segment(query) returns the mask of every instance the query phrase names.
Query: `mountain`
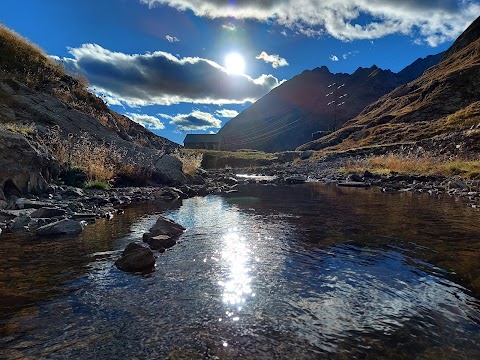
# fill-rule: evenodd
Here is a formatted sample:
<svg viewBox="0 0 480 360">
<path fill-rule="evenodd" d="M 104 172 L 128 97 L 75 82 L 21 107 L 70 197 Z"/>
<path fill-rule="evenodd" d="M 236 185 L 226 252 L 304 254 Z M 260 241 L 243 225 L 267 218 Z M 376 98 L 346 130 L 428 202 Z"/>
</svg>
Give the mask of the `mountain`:
<svg viewBox="0 0 480 360">
<path fill-rule="evenodd" d="M 222 149 L 231 150 L 246 148 L 271 152 L 295 149 L 299 145 L 311 140 L 313 136 L 337 129 L 347 121 L 360 113 L 365 106 L 375 101 L 398 86 L 406 83 L 421 75 L 425 70 L 439 62 L 443 54 L 439 54 L 423 59 L 419 59 L 399 73 L 394 73 L 389 70 L 383 70 L 374 65 L 369 68 L 359 68 L 352 74 L 340 73 L 334 74 L 325 66 L 311 70 L 307 70 L 282 84 L 263 97 L 226 124 L 218 133 L 222 140 Z"/>
<path fill-rule="evenodd" d="M 140 170 L 153 163 L 152 173 L 156 173 L 157 179 L 167 182 L 175 182 L 172 173 L 180 179 L 184 174 L 175 173 L 175 169 L 168 169 L 162 173 L 156 165 L 165 155 L 165 162 L 170 161 L 168 154 L 180 146 L 156 135 L 128 118 L 109 109 L 102 99 L 88 92 L 86 82 L 80 78 L 69 75 L 60 64 L 56 64 L 38 48 L 14 32 L 0 25 L 0 209 L 4 200 L 12 193 L 20 193 L 41 192 L 47 185 L 48 181 L 58 176 L 60 159 L 52 157 L 51 148 L 58 155 L 70 156 L 76 148 L 83 146 L 83 156 L 85 161 L 93 161 L 94 151 L 101 149 L 105 152 L 104 157 L 121 159 L 117 165 L 131 172 L 133 168 Z M 104 169 L 114 172 L 119 169 Z"/>
<path fill-rule="evenodd" d="M 477 19 L 455 42 L 446 52 L 439 64 L 429 69 L 419 78 L 399 87 L 368 106 L 356 117 L 348 122 L 336 132 L 301 146 L 299 150 L 328 148 L 334 150 L 341 150 L 380 145 L 410 143 L 428 139 L 437 141 L 438 147 L 463 147 L 472 151 L 480 151 L 480 18 Z"/>
</svg>

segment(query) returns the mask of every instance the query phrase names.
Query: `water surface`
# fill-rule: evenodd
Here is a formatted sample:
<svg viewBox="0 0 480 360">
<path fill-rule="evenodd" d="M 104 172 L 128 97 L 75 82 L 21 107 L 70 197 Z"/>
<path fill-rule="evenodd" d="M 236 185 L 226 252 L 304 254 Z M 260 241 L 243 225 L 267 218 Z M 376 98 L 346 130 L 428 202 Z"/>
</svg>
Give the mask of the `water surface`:
<svg viewBox="0 0 480 360">
<path fill-rule="evenodd" d="M 168 209 L 162 203 L 128 209 L 125 215 L 90 226 L 80 237 L 49 240 L 5 236 L 0 239 L 0 359 L 46 358 L 221 359 L 282 359 L 359 359 L 372 358 L 439 359 L 480 358 L 480 212 L 452 199 L 433 199 L 428 196 L 412 194 L 385 194 L 373 189 L 347 189 L 313 183 L 289 187 L 248 186 L 233 194 L 190 199 Z M 160 210 L 188 229 L 176 246 L 157 258 L 157 271 L 146 277 L 119 272 L 112 264 L 126 244 L 136 239 L 154 223 Z"/>
</svg>

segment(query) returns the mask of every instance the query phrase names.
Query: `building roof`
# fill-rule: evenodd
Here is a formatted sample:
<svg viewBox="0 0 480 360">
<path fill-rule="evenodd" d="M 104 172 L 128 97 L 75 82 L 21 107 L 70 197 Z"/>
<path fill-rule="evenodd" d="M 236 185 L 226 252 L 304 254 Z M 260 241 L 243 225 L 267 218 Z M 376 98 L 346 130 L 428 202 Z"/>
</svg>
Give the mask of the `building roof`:
<svg viewBox="0 0 480 360">
<path fill-rule="evenodd" d="M 184 141 L 184 144 L 189 143 L 219 143 L 220 141 L 220 137 L 216 134 L 187 134 Z"/>
</svg>

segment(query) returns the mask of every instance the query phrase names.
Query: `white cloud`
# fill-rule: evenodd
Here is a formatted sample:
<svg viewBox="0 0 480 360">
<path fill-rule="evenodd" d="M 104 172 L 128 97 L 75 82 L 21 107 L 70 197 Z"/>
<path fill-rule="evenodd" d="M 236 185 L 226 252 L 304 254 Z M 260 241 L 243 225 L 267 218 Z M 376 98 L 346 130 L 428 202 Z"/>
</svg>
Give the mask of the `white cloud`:
<svg viewBox="0 0 480 360">
<path fill-rule="evenodd" d="M 402 34 L 421 38 L 424 43 L 434 46 L 446 41 L 455 39 L 480 13 L 480 3 L 475 0 L 334 0 L 327 1 L 321 0 L 245 0 L 233 3 L 225 0 L 139 0 L 148 6 L 167 5 L 178 9 L 182 11 L 191 10 L 198 16 L 213 18 L 223 18 L 252 19 L 286 26 L 308 36 L 319 36 L 323 34 L 328 34 L 338 39 L 346 41 L 357 39 L 376 39 L 392 34 Z M 371 18 L 368 24 L 363 24 L 365 18 Z"/>
<path fill-rule="evenodd" d="M 229 109 L 221 109 L 223 110 L 218 110 L 215 112 L 217 116 L 224 118 L 231 118 L 235 117 L 239 114 L 237 111 Z"/>
<path fill-rule="evenodd" d="M 349 56 L 354 56 L 360 52 L 358 51 L 350 51 L 348 52 L 343 54 L 342 57 L 345 61 Z"/>
<path fill-rule="evenodd" d="M 233 24 L 231 23 L 226 23 L 222 25 L 222 28 L 229 31 L 236 31 L 237 27 Z"/>
<path fill-rule="evenodd" d="M 262 60 L 267 63 L 271 63 L 273 68 L 283 67 L 284 66 L 288 66 L 289 64 L 285 58 L 283 58 L 276 54 L 270 54 L 272 55 L 267 54 L 264 50 L 258 56 L 257 54 L 256 59 Z"/>
<path fill-rule="evenodd" d="M 288 35 L 286 30 L 285 29 L 280 32 L 283 36 L 287 37 Z"/>
<path fill-rule="evenodd" d="M 330 60 L 334 62 L 338 62 L 339 60 L 339 58 L 335 55 L 331 54 L 329 57 Z"/>
<path fill-rule="evenodd" d="M 161 130 L 165 128 L 165 125 L 157 117 L 144 114 L 129 113 L 125 114 L 134 121 L 147 128 L 153 130 Z"/>
<path fill-rule="evenodd" d="M 78 48 L 69 48 L 73 58 L 63 58 L 65 65 L 69 70 L 86 76 L 94 87 L 110 98 L 132 107 L 156 104 L 163 105 L 168 105 L 180 103 L 215 104 L 243 104 L 247 102 L 253 102 L 267 93 L 282 83 L 272 75 L 264 74 L 255 79 L 243 74 L 231 74 L 222 66 L 210 60 L 197 57 L 188 57 L 180 58 L 166 52 L 157 51 L 153 53 L 139 54 L 127 54 L 119 52 L 114 52 L 95 44 L 84 44 Z"/>
<path fill-rule="evenodd" d="M 188 114 L 177 114 L 176 116 L 172 116 L 165 114 L 157 114 L 160 116 L 167 119 L 170 119 L 170 124 L 176 125 L 180 131 L 197 130 L 205 130 L 213 128 L 221 128 L 222 122 L 211 114 L 196 110 Z"/>
<path fill-rule="evenodd" d="M 178 42 L 180 41 L 180 39 L 174 36 L 168 35 L 165 36 L 165 37 L 167 41 L 171 43 Z"/>
</svg>

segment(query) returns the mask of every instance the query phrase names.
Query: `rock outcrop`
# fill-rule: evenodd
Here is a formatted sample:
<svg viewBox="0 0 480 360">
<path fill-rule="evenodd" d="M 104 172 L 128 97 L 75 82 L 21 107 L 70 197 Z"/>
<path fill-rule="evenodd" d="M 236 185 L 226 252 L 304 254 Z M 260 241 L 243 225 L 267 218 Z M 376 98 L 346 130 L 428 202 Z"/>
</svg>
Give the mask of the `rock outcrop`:
<svg viewBox="0 0 480 360">
<path fill-rule="evenodd" d="M 26 137 L 22 135 L 0 130 L 0 208 L 5 207 L 7 198 L 13 195 L 18 197 L 25 194 L 32 193 L 40 193 L 44 191 L 52 177 L 57 175 L 57 168 L 55 162 L 46 155 L 33 141 L 29 141 Z"/>
</svg>

